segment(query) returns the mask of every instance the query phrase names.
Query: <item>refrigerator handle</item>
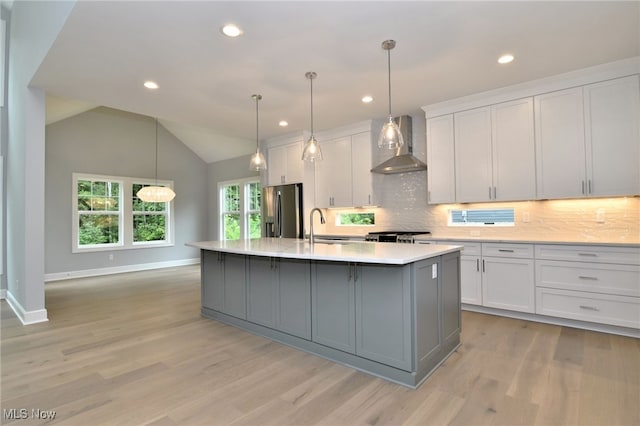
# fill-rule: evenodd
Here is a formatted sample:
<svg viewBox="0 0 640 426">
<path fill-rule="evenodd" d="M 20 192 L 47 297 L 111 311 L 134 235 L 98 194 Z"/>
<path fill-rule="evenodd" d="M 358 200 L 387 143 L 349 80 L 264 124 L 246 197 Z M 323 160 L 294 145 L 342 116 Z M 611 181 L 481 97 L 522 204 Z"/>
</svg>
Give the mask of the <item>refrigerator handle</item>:
<svg viewBox="0 0 640 426">
<path fill-rule="evenodd" d="M 277 191 L 276 197 L 275 220 L 275 225 L 276 229 L 275 236 L 278 237 L 282 237 L 282 208 L 281 191 Z"/>
</svg>

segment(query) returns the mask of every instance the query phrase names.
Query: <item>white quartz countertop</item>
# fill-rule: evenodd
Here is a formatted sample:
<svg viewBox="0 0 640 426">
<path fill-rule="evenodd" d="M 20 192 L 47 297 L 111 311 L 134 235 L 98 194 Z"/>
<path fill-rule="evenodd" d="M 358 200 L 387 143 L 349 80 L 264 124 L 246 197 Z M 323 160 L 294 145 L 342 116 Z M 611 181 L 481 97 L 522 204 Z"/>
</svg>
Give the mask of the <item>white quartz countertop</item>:
<svg viewBox="0 0 640 426">
<path fill-rule="evenodd" d="M 384 243 L 353 241 L 340 241 L 316 242 L 313 246 L 306 240 L 283 238 L 261 238 L 257 239 L 222 241 L 204 241 L 187 243 L 186 245 L 201 249 L 246 255 L 277 257 L 296 259 L 335 261 L 403 265 L 461 250 L 462 246 L 450 245 L 391 244 Z"/>
</svg>

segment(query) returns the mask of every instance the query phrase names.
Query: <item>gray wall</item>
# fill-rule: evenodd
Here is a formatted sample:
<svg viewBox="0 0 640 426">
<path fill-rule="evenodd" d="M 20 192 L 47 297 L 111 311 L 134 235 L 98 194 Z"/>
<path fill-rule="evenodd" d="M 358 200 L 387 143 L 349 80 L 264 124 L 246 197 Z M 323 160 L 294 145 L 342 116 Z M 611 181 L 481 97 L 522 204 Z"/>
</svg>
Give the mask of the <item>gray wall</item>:
<svg viewBox="0 0 640 426">
<path fill-rule="evenodd" d="M 250 154 L 245 156 L 239 157 L 232 159 L 208 164 L 208 180 L 209 202 L 209 232 L 207 240 L 218 240 L 218 223 L 217 221 L 219 198 L 217 194 L 218 183 L 221 182 L 236 179 L 242 179 L 261 175 L 257 172 L 249 170 Z"/>
<path fill-rule="evenodd" d="M 78 172 L 130 177 L 154 178 L 155 168 L 155 135 L 153 118 L 104 107 L 100 107 L 46 126 L 46 163 L 45 270 L 47 274 L 159 262 L 175 261 L 198 258 L 198 250 L 184 245 L 188 241 L 207 240 L 207 214 L 208 202 L 207 179 L 207 164 L 163 127 L 158 125 L 158 179 L 173 180 L 176 196 L 174 200 L 175 246 L 168 247 L 116 250 L 104 252 L 82 253 L 72 253 L 72 172 Z M 111 253 L 114 260 L 108 260 Z"/>
</svg>

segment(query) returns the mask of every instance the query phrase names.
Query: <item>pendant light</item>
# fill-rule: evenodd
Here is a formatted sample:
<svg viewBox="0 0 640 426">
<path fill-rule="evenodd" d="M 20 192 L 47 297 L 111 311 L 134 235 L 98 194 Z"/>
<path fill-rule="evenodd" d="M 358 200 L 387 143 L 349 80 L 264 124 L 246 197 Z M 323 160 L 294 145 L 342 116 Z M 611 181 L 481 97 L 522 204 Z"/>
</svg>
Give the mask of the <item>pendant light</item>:
<svg viewBox="0 0 640 426">
<path fill-rule="evenodd" d="M 383 127 L 378 138 L 378 148 L 396 149 L 401 147 L 404 143 L 403 137 L 398 126 L 394 120 L 391 113 L 391 74 L 390 55 L 390 51 L 395 47 L 396 43 L 394 40 L 387 40 L 382 42 L 382 48 L 388 52 L 388 84 L 389 100 L 388 107 L 389 115 L 388 120 Z"/>
<path fill-rule="evenodd" d="M 267 166 L 266 161 L 263 155 L 260 151 L 259 146 L 259 129 L 258 102 L 262 99 L 262 95 L 259 94 L 255 94 L 251 96 L 256 103 L 256 152 L 251 156 L 250 162 L 249 169 L 257 171 L 266 170 Z"/>
<path fill-rule="evenodd" d="M 138 191 L 136 195 L 141 200 L 145 202 L 170 202 L 174 198 L 176 194 L 171 188 L 164 186 L 158 186 L 157 183 L 158 157 L 158 121 L 156 117 L 155 122 L 155 185 L 151 186 L 145 186 Z"/>
<path fill-rule="evenodd" d="M 320 146 L 318 142 L 315 138 L 313 130 L 313 81 L 318 75 L 314 72 L 307 72 L 305 75 L 306 78 L 310 80 L 311 108 L 311 112 L 310 127 L 311 135 L 304 147 L 302 156 L 302 160 L 311 162 L 318 161 L 322 160 L 323 158 Z"/>
</svg>

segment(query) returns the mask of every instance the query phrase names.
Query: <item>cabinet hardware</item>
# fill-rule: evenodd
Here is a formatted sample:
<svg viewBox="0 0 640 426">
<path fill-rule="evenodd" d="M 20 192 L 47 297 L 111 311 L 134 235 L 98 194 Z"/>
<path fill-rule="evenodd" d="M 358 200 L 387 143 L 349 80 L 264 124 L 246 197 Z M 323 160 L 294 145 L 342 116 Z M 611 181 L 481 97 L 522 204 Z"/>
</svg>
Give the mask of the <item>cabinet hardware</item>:
<svg viewBox="0 0 640 426">
<path fill-rule="evenodd" d="M 427 191 L 428 199 L 428 201 L 431 201 L 431 195 L 430 191 Z"/>
<path fill-rule="evenodd" d="M 595 253 L 578 253 L 578 256 L 593 257 L 597 257 L 597 254 Z"/>
<path fill-rule="evenodd" d="M 368 198 L 368 204 L 372 204 L 371 200 L 371 196 L 369 193 Z"/>
<path fill-rule="evenodd" d="M 579 308 L 585 310 L 594 311 L 598 311 L 600 310 L 596 307 L 584 305 L 580 305 Z"/>
<path fill-rule="evenodd" d="M 489 199 L 491 199 L 492 198 L 491 193 L 492 195 L 491 188 L 492 187 L 487 188 L 489 189 Z"/>
<path fill-rule="evenodd" d="M 358 278 L 358 273 L 357 264 L 354 263 L 353 268 L 354 266 L 354 283 L 357 282 Z"/>
<path fill-rule="evenodd" d="M 347 263 L 348 273 L 348 281 L 351 281 L 352 277 L 352 274 L 351 263 Z"/>
<path fill-rule="evenodd" d="M 597 277 L 585 276 L 578 276 L 579 279 L 588 280 L 598 280 L 598 278 Z"/>
<path fill-rule="evenodd" d="M 493 188 L 493 198 L 494 200 L 497 199 L 497 190 L 495 186 Z"/>
<path fill-rule="evenodd" d="M 585 195 L 586 195 L 585 192 L 585 182 L 583 179 L 582 184 L 582 194 Z"/>
<path fill-rule="evenodd" d="M 480 259 L 476 259 L 476 263 L 477 271 L 478 272 L 480 271 L 479 260 Z"/>
<path fill-rule="evenodd" d="M 499 252 L 513 253 L 516 252 L 512 249 L 498 249 Z"/>
<path fill-rule="evenodd" d="M 588 182 L 588 193 L 591 194 L 592 192 L 591 179 L 589 179 Z"/>
<path fill-rule="evenodd" d="M 484 274 L 485 270 L 485 261 L 483 258 L 482 263 L 482 271 Z"/>
</svg>

